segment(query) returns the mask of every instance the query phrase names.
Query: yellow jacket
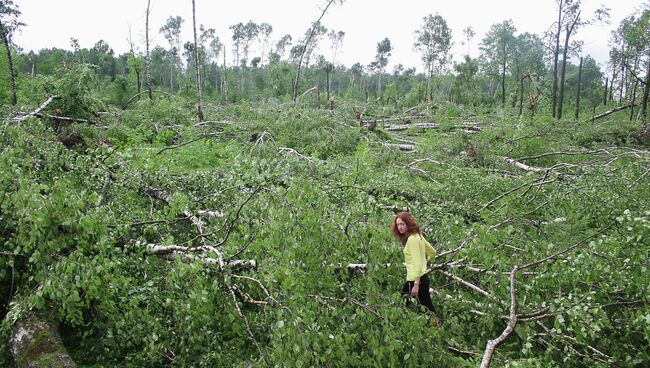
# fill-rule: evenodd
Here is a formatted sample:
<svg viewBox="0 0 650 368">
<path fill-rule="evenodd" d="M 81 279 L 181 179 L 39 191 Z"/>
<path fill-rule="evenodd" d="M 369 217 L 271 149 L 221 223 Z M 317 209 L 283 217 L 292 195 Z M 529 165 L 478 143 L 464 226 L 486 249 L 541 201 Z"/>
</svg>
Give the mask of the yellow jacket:
<svg viewBox="0 0 650 368">
<path fill-rule="evenodd" d="M 428 241 L 421 234 L 412 234 L 408 238 L 403 250 L 407 271 L 407 281 L 412 281 L 426 273 L 427 267 L 427 259 L 431 260 L 435 257 L 436 253 L 434 249 Z"/>
</svg>

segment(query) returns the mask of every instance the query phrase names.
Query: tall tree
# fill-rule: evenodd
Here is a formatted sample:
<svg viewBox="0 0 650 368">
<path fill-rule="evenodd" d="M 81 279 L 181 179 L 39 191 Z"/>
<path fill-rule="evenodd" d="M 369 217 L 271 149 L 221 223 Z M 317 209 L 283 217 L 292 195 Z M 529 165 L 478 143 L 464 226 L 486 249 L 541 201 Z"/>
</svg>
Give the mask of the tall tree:
<svg viewBox="0 0 650 368">
<path fill-rule="evenodd" d="M 302 46 L 299 54 L 298 61 L 296 67 L 296 76 L 293 87 L 293 95 L 292 99 L 294 107 L 297 101 L 297 97 L 300 77 L 301 68 L 304 56 L 308 49 L 317 29 L 321 26 L 320 22 L 326 13 L 329 7 L 336 1 L 340 4 L 342 4 L 344 0 L 328 0 L 318 19 L 313 23 L 311 28 Z"/>
<path fill-rule="evenodd" d="M 17 105 L 16 79 L 13 62 L 12 52 L 13 48 L 12 46 L 11 37 L 18 28 L 24 24 L 17 19 L 21 14 L 16 4 L 11 0 L 0 1 L 0 36 L 5 47 L 7 55 L 8 71 L 10 76 L 12 97 L 12 104 Z"/>
<path fill-rule="evenodd" d="M 593 18 L 586 20 L 581 17 L 581 0 L 556 0 L 558 4 L 558 18 L 555 26 L 556 30 L 552 35 L 554 40 L 553 57 L 554 62 L 553 67 L 552 106 L 552 116 L 560 119 L 562 115 L 563 94 L 564 80 L 567 57 L 569 56 L 569 51 L 578 52 L 582 43 L 576 43 L 570 48 L 570 41 L 579 27 L 596 22 L 603 21 L 607 21 L 609 17 L 609 9 L 603 6 L 596 10 Z M 560 51 L 563 53 L 561 75 L 558 83 L 558 62 Z M 564 29 L 564 47 L 560 49 L 560 40 Z"/>
<path fill-rule="evenodd" d="M 151 0 L 147 0 L 147 6 L 145 16 L 145 42 L 146 46 L 145 63 L 145 85 L 146 83 L 149 99 L 152 100 L 153 98 L 152 88 L 151 69 L 151 57 L 149 47 L 149 26 L 150 4 Z"/>
<path fill-rule="evenodd" d="M 498 64 L 501 88 L 501 98 L 502 106 L 505 106 L 506 91 L 505 87 L 506 75 L 506 70 L 511 61 L 511 55 L 515 52 L 516 44 L 516 39 L 515 35 L 516 29 L 511 19 L 492 25 L 491 29 L 486 35 L 481 44 L 481 49 L 483 53 L 483 57 L 486 59 L 487 63 L 493 65 Z"/>
<path fill-rule="evenodd" d="M 470 26 L 469 26 L 464 29 L 463 28 L 463 33 L 465 36 L 466 41 L 464 42 L 467 44 L 468 50 L 467 56 L 471 58 L 470 52 L 471 50 L 471 42 L 474 37 L 476 33 L 472 27 Z"/>
<path fill-rule="evenodd" d="M 385 38 L 377 44 L 377 53 L 375 57 L 375 61 L 377 62 L 378 82 L 378 88 L 377 97 L 381 97 L 381 90 L 382 92 L 381 84 L 382 76 L 388 63 L 388 58 L 391 56 L 392 48 L 390 40 L 387 38 Z"/>
<path fill-rule="evenodd" d="M 192 0 L 192 12 L 193 22 L 194 44 L 194 57 L 195 67 L 197 95 L 197 110 L 199 122 L 201 122 L 204 120 L 202 103 L 203 96 L 201 76 L 200 72 L 199 53 L 199 48 L 197 32 L 196 23 L 196 13 L 195 0 Z"/>
<path fill-rule="evenodd" d="M 434 15 L 430 14 L 423 18 L 423 23 L 420 29 L 415 31 L 416 40 L 413 47 L 418 51 L 424 64 L 427 75 L 427 100 L 431 102 L 432 96 L 432 82 L 434 73 L 439 72 L 446 65 L 450 58 L 449 51 L 452 45 L 451 38 L 451 31 L 447 24 L 446 20 L 438 14 Z"/>
<path fill-rule="evenodd" d="M 257 36 L 259 40 L 260 46 L 260 64 L 263 64 L 270 38 L 271 33 L 273 32 L 273 28 L 270 24 L 266 23 L 262 23 L 258 25 L 258 34 Z"/>
<path fill-rule="evenodd" d="M 179 54 L 181 41 L 180 39 L 181 31 L 181 27 L 184 20 L 179 16 L 174 17 L 170 16 L 167 20 L 165 24 L 160 28 L 159 32 L 163 34 L 165 38 L 170 44 L 171 57 L 170 80 L 170 90 L 173 91 L 173 79 L 175 67 L 175 61 Z"/>
<path fill-rule="evenodd" d="M 240 63 L 240 56 L 241 46 L 245 36 L 244 31 L 244 24 L 241 22 L 230 26 L 229 28 L 232 32 L 232 39 L 234 43 L 233 51 L 233 62 L 235 67 L 238 67 Z"/>
<path fill-rule="evenodd" d="M 650 5 L 646 5 L 640 15 L 631 15 L 622 20 L 617 30 L 612 33 L 611 43 L 615 45 L 620 45 L 620 49 L 615 48 L 609 52 L 612 64 L 624 64 L 633 81 L 642 83 L 644 86 L 641 104 L 640 114 L 644 119 L 648 118 L 647 109 L 650 79 Z M 648 120 L 648 131 L 647 133 L 650 137 L 650 120 Z"/>
</svg>

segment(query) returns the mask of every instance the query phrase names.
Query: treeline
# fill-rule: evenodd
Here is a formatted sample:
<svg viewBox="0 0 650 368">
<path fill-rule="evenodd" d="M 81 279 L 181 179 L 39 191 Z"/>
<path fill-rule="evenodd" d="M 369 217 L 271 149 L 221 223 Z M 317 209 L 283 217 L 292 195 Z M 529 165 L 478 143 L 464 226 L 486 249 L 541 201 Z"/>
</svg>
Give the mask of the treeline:
<svg viewBox="0 0 650 368">
<path fill-rule="evenodd" d="M 228 50 L 213 28 L 199 26 L 197 43 L 181 41 L 182 17 L 170 17 L 158 31 L 168 42 L 168 47 L 157 46 L 150 51 L 151 83 L 156 90 L 192 98 L 195 90 L 195 48 L 198 47 L 202 88 L 207 99 L 235 102 L 244 99 L 278 98 L 287 100 L 291 99 L 299 56 L 303 56 L 298 92 L 313 91 L 308 101 L 319 106 L 331 106 L 336 98 L 354 99 L 407 106 L 424 101 L 446 101 L 473 107 L 507 107 L 521 114 L 545 113 L 560 118 L 566 113 L 594 112 L 597 106 L 613 103 L 646 106 L 650 64 L 648 30 L 648 6 L 641 13 L 628 16 L 611 35 L 610 61 L 603 70 L 590 55 L 582 55 L 582 42 L 577 40 L 576 32 L 581 27 L 607 19 L 607 9 L 600 9 L 589 19 L 581 15 L 580 2 L 558 2 L 558 19 L 548 32 L 542 35 L 519 33 L 511 19 L 494 24 L 480 42 L 480 54 L 474 57 L 466 54 L 461 62 L 453 62 L 449 52 L 453 42 L 446 20 L 437 14 L 425 16 L 412 45 L 421 58 L 425 73 L 400 65 L 386 71 L 393 47 L 388 37 L 378 41 L 376 57 L 367 65 L 357 63 L 348 67 L 337 62 L 337 54 L 344 45 L 345 32 L 328 29 L 319 22 L 299 39 L 288 35 L 274 37 L 272 24 L 250 22 L 231 25 L 232 49 Z M 13 47 L 18 83 L 29 85 L 29 79 L 54 75 L 76 63 L 94 64 L 106 100 L 121 107 L 144 88 L 146 55 L 131 41 L 131 51 L 117 55 L 105 41 L 99 40 L 92 48 L 81 48 L 73 37 L 70 50 L 54 48 L 24 53 Z M 467 27 L 460 42 L 470 44 L 475 36 L 474 29 Z M 8 102 L 11 97 L 6 89 L 0 93 L 1 100 Z M 7 70 L 7 57 L 2 57 L 0 68 Z M 570 58 L 580 58 L 578 65 L 571 63 Z"/>
</svg>

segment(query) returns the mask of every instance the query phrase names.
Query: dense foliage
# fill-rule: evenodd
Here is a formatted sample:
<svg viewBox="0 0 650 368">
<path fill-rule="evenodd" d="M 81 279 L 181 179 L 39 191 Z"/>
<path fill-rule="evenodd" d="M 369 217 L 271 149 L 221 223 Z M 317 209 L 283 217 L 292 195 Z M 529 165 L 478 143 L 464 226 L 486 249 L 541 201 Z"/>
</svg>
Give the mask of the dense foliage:
<svg viewBox="0 0 650 368">
<path fill-rule="evenodd" d="M 581 73 L 574 65 L 566 65 L 567 87 L 583 86 L 583 118 L 550 118 L 549 71 L 539 36 L 518 34 L 511 21 L 496 24 L 483 42 L 486 53 L 450 68 L 447 59 L 449 35 L 445 20 L 438 15 L 425 18 L 419 46 L 428 75 L 398 68 L 391 76 L 383 71 L 393 46 L 387 38 L 378 43 L 376 62 L 369 74 L 359 63 L 349 69 L 307 52 L 317 63 L 306 63 L 299 91 L 330 80 L 332 96 L 326 103 L 311 93 L 290 104 L 295 60 L 283 58 L 290 36 L 265 56 L 250 59 L 247 45 L 256 37 L 270 37 L 271 26 L 239 23 L 231 27 L 241 43 L 236 67 L 222 68 L 214 61 L 222 48 L 213 31 L 202 29 L 206 121 L 196 121 L 190 58 L 183 64 L 177 28 L 183 19 L 171 17 L 162 29 L 171 50 L 153 49 L 152 68 L 157 84 L 153 100 L 142 94 L 142 57 L 134 52 L 117 58 L 102 40 L 93 49 L 45 50 L 25 55 L 13 49 L 18 69 L 18 105 L 10 106 L 11 94 L 3 90 L 0 129 L 0 335 L 8 342 L 17 322 L 32 314 L 57 326 L 69 352 L 80 367 L 247 366 L 291 367 L 406 366 L 475 367 L 482 361 L 486 344 L 515 322 L 514 330 L 497 349 L 491 363 L 508 367 L 641 367 L 650 363 L 650 321 L 648 263 L 650 256 L 650 153 L 646 117 L 624 109 L 592 120 L 591 115 L 641 98 L 640 80 L 618 78 L 614 95 L 594 60 L 586 56 Z M 439 254 L 430 269 L 433 302 L 441 311 L 442 325 L 433 327 L 427 314 L 398 295 L 405 276 L 402 249 L 389 232 L 396 210 L 406 207 L 413 213 Z M 613 53 L 613 67 L 634 57 L 630 45 L 644 62 L 648 13 L 627 18 L 618 32 L 626 53 Z M 1 366 L 15 365 L 6 342 L 0 355 Z M 330 37 L 341 42 L 345 33 L 331 31 Z M 319 39 L 328 33 L 323 26 L 314 28 Z M 630 76 L 644 68 L 640 63 L 627 70 Z M 251 268 L 232 261 L 256 261 Z M 191 55 L 193 44 L 185 44 L 185 54 Z M 3 72 L 8 59 L 0 59 Z"/>
<path fill-rule="evenodd" d="M 2 280 L 4 332 L 28 309 L 39 310 L 57 323 L 72 354 L 82 366 L 212 366 L 216 365 L 323 366 L 431 365 L 475 366 L 487 341 L 502 333 L 510 305 L 508 274 L 512 268 L 551 257 L 517 275 L 518 313 L 523 320 L 495 357 L 500 366 L 634 366 L 650 360 L 647 262 L 650 210 L 647 203 L 649 154 L 639 137 L 640 125 L 619 117 L 584 122 L 556 121 L 544 118 L 516 120 L 503 113 L 472 117 L 447 104 L 433 114 L 424 109 L 407 119 L 439 122 L 439 130 L 409 129 L 405 138 L 417 140 L 415 153 L 402 152 L 386 145 L 398 134 L 388 130 L 359 128 L 352 113 L 366 107 L 368 114 L 389 115 L 391 108 L 346 105 L 332 112 L 291 108 L 279 102 L 206 106 L 209 122 L 193 124 L 190 104 L 178 97 L 136 102 L 128 111 L 107 111 L 95 125 L 73 123 L 55 128 L 55 121 L 32 118 L 17 123 L 7 113 L 2 126 L 1 177 Z M 407 206 L 421 222 L 426 235 L 441 252 L 465 246 L 436 260 L 432 276 L 434 302 L 445 312 L 442 328 L 431 328 L 426 315 L 405 306 L 397 293 L 404 276 L 400 248 L 389 235 L 393 206 Z M 198 251 L 206 244 L 215 246 L 227 258 L 258 261 L 255 271 L 206 266 L 201 261 L 218 253 Z M 144 244 L 187 246 L 195 261 L 179 256 L 172 261 L 152 254 Z M 92 87 L 81 94 L 69 87 L 59 90 L 62 105 L 95 106 Z M 56 84 L 85 89 L 86 73 L 67 73 Z M 203 218 L 202 237 L 186 213 L 221 212 L 223 216 Z M 544 170 L 527 172 L 503 161 L 505 156 Z M 451 280 L 445 272 L 479 287 L 485 295 Z M 347 263 L 367 263 L 366 272 L 347 271 Z M 152 195 L 151 187 L 169 194 L 169 204 Z M 480 127 L 480 132 L 457 129 L 469 121 Z M 269 304 L 252 304 L 252 298 Z"/>
</svg>

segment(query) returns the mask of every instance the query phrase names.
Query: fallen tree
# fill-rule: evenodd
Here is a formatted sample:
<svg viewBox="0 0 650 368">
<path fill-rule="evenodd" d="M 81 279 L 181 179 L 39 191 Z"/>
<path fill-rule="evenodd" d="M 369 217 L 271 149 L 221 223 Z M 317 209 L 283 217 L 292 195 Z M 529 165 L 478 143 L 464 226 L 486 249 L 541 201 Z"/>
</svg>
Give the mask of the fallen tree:
<svg viewBox="0 0 650 368">
<path fill-rule="evenodd" d="M 76 367 L 75 363 L 69 355 L 64 347 L 57 329 L 52 323 L 42 316 L 33 312 L 28 312 L 15 322 L 11 330 L 11 334 L 9 343 L 11 352 L 18 368 L 39 368 L 52 367 L 69 368 Z"/>
</svg>

